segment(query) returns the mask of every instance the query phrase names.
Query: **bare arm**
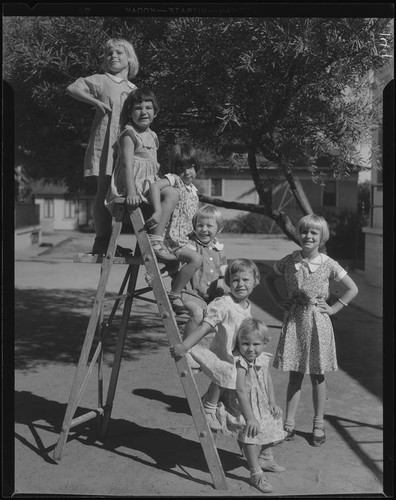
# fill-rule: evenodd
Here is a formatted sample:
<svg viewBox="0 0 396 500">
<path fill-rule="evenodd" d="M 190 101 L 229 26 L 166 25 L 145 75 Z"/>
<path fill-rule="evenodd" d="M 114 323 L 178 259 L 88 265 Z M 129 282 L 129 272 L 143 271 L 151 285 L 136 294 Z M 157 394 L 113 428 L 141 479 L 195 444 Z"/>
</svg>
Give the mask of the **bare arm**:
<svg viewBox="0 0 396 500">
<path fill-rule="evenodd" d="M 246 422 L 246 426 L 245 430 L 248 437 L 255 437 L 259 431 L 259 423 L 255 417 L 250 403 L 249 394 L 247 389 L 246 380 L 246 370 L 238 365 L 237 367 L 236 392 L 237 392 L 239 404 L 240 404 L 241 410 Z"/>
<path fill-rule="evenodd" d="M 211 332 L 213 328 L 210 324 L 203 320 L 194 331 L 179 344 L 177 344 L 171 349 L 171 353 L 173 357 L 177 358 L 185 356 L 189 349 L 190 349 L 200 341 L 200 340 Z"/>
<path fill-rule="evenodd" d="M 121 158 L 121 164 L 123 168 L 124 172 L 125 180 L 125 184 L 127 189 L 126 204 L 136 208 L 139 205 L 141 201 L 137 193 L 135 181 L 134 162 L 134 154 L 135 146 L 131 137 L 126 134 L 121 140 L 121 146 L 120 150 Z"/>
<path fill-rule="evenodd" d="M 79 101 L 89 104 L 93 106 L 104 114 L 107 112 L 111 113 L 111 108 L 106 104 L 93 97 L 93 96 L 83 90 L 77 85 L 73 83 L 66 88 L 66 93 L 73 98 Z"/>
<path fill-rule="evenodd" d="M 350 276 L 346 275 L 340 281 L 341 285 L 342 283 L 346 289 L 345 293 L 340 297 L 340 301 L 337 300 L 332 306 L 328 305 L 327 302 L 322 299 L 318 301 L 318 305 L 321 309 L 321 312 L 325 312 L 330 315 L 334 315 L 335 314 L 345 307 L 343 303 L 348 305 L 358 293 L 358 288 L 356 284 Z"/>
<path fill-rule="evenodd" d="M 282 412 L 281 408 L 277 405 L 273 386 L 272 378 L 269 372 L 268 373 L 267 383 L 268 385 L 268 395 L 269 405 L 272 413 L 275 418 L 279 418 L 281 417 L 283 412 Z"/>
</svg>

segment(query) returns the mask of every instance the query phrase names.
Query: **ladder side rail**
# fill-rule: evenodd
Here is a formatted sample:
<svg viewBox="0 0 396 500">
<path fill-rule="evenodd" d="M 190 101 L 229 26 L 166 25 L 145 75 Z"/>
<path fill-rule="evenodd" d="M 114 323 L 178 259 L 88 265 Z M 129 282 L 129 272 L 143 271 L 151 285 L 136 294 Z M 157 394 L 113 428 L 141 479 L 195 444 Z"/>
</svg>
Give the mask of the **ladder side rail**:
<svg viewBox="0 0 396 500">
<path fill-rule="evenodd" d="M 130 268 L 130 275 L 127 289 L 128 295 L 127 299 L 125 300 L 121 323 L 119 331 L 115 355 L 108 388 L 104 414 L 102 418 L 100 435 L 103 439 L 106 435 L 112 410 L 115 393 L 119 375 L 120 368 L 125 341 L 134 295 L 134 291 L 136 287 L 137 280 L 139 269 L 139 265 L 132 265 Z M 135 254 L 140 253 L 139 245 L 136 245 Z"/>
<path fill-rule="evenodd" d="M 223 469 L 213 437 L 205 416 L 199 391 L 189 365 L 187 359 L 184 357 L 176 361 L 176 365 L 186 397 L 189 403 L 191 411 L 201 445 L 212 477 L 213 483 L 216 489 L 227 489 L 227 485 L 225 475 Z M 149 277 L 152 282 L 153 291 L 156 299 L 161 317 L 163 321 L 170 345 L 181 342 L 180 334 L 167 293 L 166 293 L 155 255 L 146 232 L 143 218 L 140 209 L 130 212 L 130 217 Z"/>
<path fill-rule="evenodd" d="M 72 419 L 77 408 L 77 400 L 79 391 L 86 367 L 94 336 L 97 329 L 98 323 L 103 305 L 108 281 L 117 242 L 122 226 L 122 222 L 116 222 L 113 226 L 112 233 L 106 257 L 102 265 L 101 274 L 97 291 L 92 311 L 76 371 L 73 381 L 70 396 L 61 430 L 61 433 L 53 455 L 55 461 L 60 460 L 62 455 L 64 446 L 66 443 Z"/>
</svg>

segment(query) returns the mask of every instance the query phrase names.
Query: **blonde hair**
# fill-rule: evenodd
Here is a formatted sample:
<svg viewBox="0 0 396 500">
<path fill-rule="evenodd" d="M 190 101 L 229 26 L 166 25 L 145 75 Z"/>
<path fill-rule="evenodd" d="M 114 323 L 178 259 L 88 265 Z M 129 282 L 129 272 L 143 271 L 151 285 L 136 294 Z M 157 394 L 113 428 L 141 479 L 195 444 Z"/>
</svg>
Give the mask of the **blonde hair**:
<svg viewBox="0 0 396 500">
<path fill-rule="evenodd" d="M 303 229 L 313 228 L 319 230 L 321 234 L 320 239 L 322 245 L 327 242 L 330 236 L 330 233 L 328 225 L 325 219 L 321 216 L 313 214 L 310 214 L 303 217 L 297 222 L 296 227 L 296 236 L 300 235 Z"/>
<path fill-rule="evenodd" d="M 209 219 L 215 221 L 217 228 L 218 234 L 223 229 L 224 225 L 224 220 L 221 211 L 213 205 L 207 204 L 200 207 L 196 212 L 193 217 L 192 221 L 194 229 L 196 228 L 196 225 L 199 219 Z"/>
<path fill-rule="evenodd" d="M 263 345 L 267 344 L 271 339 L 269 335 L 268 329 L 264 322 L 257 319 L 251 318 L 245 318 L 242 322 L 238 329 L 237 334 L 238 345 L 240 340 L 244 335 L 248 334 L 252 334 L 256 335 L 258 339 L 262 342 Z"/>
<path fill-rule="evenodd" d="M 246 259 L 236 259 L 227 266 L 224 279 L 227 286 L 230 286 L 231 276 L 239 272 L 247 271 L 247 270 L 252 272 L 255 282 L 256 287 L 260 282 L 260 272 L 256 265 L 252 260 Z"/>
<path fill-rule="evenodd" d="M 127 56 L 128 62 L 128 79 L 135 77 L 137 75 L 139 68 L 139 64 L 137 56 L 134 48 L 132 44 L 126 40 L 121 38 L 111 38 L 105 42 L 104 47 L 104 58 L 103 67 L 105 71 L 108 71 L 107 56 L 107 50 L 112 46 L 119 46 L 123 47 Z"/>
</svg>

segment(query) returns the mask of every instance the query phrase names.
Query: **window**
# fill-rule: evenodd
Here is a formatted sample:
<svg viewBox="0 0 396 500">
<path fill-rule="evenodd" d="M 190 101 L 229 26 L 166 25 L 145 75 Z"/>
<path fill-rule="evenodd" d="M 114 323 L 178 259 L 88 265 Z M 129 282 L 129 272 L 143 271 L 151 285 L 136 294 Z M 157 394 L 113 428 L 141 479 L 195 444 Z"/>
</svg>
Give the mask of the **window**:
<svg viewBox="0 0 396 500">
<path fill-rule="evenodd" d="M 50 219 L 54 218 L 54 199 L 50 199 L 52 198 L 48 199 L 45 199 L 44 202 L 44 218 L 46 219 Z"/>
<path fill-rule="evenodd" d="M 329 181 L 331 182 L 326 182 L 326 183 L 323 189 L 323 206 L 328 207 L 336 207 L 337 203 L 337 185 L 335 181 Z"/>
<path fill-rule="evenodd" d="M 223 196 L 223 191 L 222 187 L 223 187 L 222 183 L 222 179 L 211 179 L 211 188 L 210 192 L 212 197 L 219 197 Z"/>
<path fill-rule="evenodd" d="M 64 215 L 66 219 L 74 218 L 75 216 L 75 202 L 72 200 L 65 200 L 64 203 Z"/>
</svg>

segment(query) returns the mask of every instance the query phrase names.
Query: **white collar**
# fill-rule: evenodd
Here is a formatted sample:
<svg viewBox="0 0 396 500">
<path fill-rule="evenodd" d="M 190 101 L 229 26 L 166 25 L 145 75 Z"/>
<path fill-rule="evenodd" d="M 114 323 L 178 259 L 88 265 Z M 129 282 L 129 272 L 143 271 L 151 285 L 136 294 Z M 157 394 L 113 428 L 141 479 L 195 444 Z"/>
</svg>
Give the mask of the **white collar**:
<svg viewBox="0 0 396 500">
<path fill-rule="evenodd" d="M 133 83 L 128 80 L 123 79 L 114 75 L 110 73 L 106 72 L 105 74 L 111 79 L 117 83 L 126 82 L 128 86 L 132 89 L 135 89 L 136 87 Z"/>
<path fill-rule="evenodd" d="M 206 244 L 202 243 L 196 235 L 194 235 L 196 242 L 202 246 L 207 247 L 211 247 L 219 251 L 223 250 L 224 246 L 225 245 L 221 243 L 216 239 L 218 238 L 214 238 L 210 243 Z"/>
<path fill-rule="evenodd" d="M 304 267 L 308 269 L 312 273 L 316 271 L 320 266 L 323 263 L 329 258 L 326 254 L 321 253 L 314 259 L 308 262 L 307 260 L 303 258 L 301 251 L 295 251 L 293 256 L 294 258 L 294 264 L 296 269 L 298 270 Z"/>
</svg>

